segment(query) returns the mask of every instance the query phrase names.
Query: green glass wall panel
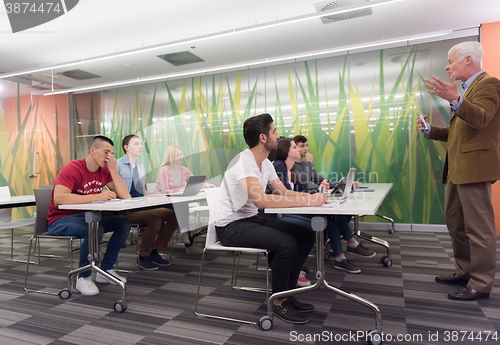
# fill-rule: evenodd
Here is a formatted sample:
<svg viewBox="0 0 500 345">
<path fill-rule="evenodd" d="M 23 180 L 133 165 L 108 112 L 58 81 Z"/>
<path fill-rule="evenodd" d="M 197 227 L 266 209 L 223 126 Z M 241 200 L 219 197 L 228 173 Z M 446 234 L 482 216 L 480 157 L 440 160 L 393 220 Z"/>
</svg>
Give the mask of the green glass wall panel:
<svg viewBox="0 0 500 345">
<path fill-rule="evenodd" d="M 416 114 L 429 114 L 432 123 L 444 125 L 449 121 L 449 107 L 446 102 L 429 95 L 423 85 L 423 79 L 435 75 L 447 79 L 444 68 L 449 48 L 461 41 L 478 39 L 473 37 L 361 53 L 267 67 L 108 90 L 102 92 L 99 132 L 112 138 L 116 144 L 117 157 L 122 155 L 121 140 L 125 135 L 136 133 L 145 141 L 145 150 L 142 159 L 150 179 L 155 179 L 167 145 L 176 144 L 184 148 L 185 165 L 195 173 L 220 178 L 234 155 L 246 148 L 242 133 L 242 123 L 250 116 L 266 112 L 271 114 L 281 135 L 289 137 L 299 134 L 307 136 L 315 167 L 327 178 L 334 180 L 346 175 L 350 167 L 357 167 L 357 179 L 361 182 L 390 182 L 395 185 L 379 211 L 401 223 L 444 224 L 443 197 L 444 186 L 441 182 L 442 161 L 445 151 L 445 144 L 426 140 L 415 128 Z"/>
</svg>

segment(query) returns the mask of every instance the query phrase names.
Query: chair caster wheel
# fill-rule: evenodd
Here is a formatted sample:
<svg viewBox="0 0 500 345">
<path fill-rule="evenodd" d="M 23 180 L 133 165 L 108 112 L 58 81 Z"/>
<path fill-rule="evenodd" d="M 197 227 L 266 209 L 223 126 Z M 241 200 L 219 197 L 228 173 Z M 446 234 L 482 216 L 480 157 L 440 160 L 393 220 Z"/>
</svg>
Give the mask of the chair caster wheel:
<svg viewBox="0 0 500 345">
<path fill-rule="evenodd" d="M 114 305 L 114 310 L 119 313 L 122 313 L 127 309 L 124 305 L 122 301 L 121 300 L 117 302 Z"/>
<path fill-rule="evenodd" d="M 71 294 L 68 288 L 64 288 L 66 289 L 62 289 L 58 294 L 58 296 L 62 299 L 68 299 L 71 295 Z"/>
<path fill-rule="evenodd" d="M 391 234 L 394 234 L 395 232 L 395 230 L 393 229 L 391 229 L 387 231 Z"/>
<path fill-rule="evenodd" d="M 392 261 L 389 257 L 384 255 L 385 256 L 381 257 L 381 261 L 385 267 L 391 267 L 392 265 Z"/>
<path fill-rule="evenodd" d="M 272 321 L 268 316 L 264 316 L 258 321 L 258 325 L 260 326 L 262 330 L 266 331 L 271 329 L 273 325 Z"/>
<path fill-rule="evenodd" d="M 324 260 L 327 261 L 330 259 L 330 254 L 329 253 L 325 253 L 324 256 Z"/>
<path fill-rule="evenodd" d="M 137 240 L 133 239 L 135 240 L 131 240 L 130 243 L 130 245 L 133 246 L 137 245 Z"/>
<path fill-rule="evenodd" d="M 367 335 L 368 343 L 370 345 L 378 345 L 382 344 L 382 339 L 381 335 L 378 331 L 374 330 L 370 330 L 372 331 L 368 331 Z"/>
</svg>

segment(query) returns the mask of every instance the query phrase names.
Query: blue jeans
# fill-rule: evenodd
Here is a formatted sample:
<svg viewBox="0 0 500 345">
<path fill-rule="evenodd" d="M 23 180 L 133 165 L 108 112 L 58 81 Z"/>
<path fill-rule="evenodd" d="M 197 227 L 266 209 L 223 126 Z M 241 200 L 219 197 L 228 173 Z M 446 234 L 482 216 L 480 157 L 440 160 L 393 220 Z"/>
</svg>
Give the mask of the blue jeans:
<svg viewBox="0 0 500 345">
<path fill-rule="evenodd" d="M 325 230 L 330 240 L 331 245 L 335 257 L 343 253 L 343 248 L 341 240 L 341 235 L 346 241 L 353 237 L 353 234 L 349 226 L 349 223 L 351 216 L 337 215 L 339 216 L 332 216 L 328 218 L 327 226 Z M 311 218 L 317 215 L 307 215 L 287 214 L 283 214 L 279 219 L 291 223 L 305 227 L 312 230 L 311 223 Z"/>
<path fill-rule="evenodd" d="M 116 261 L 119 252 L 126 240 L 130 231 L 131 225 L 129 221 L 122 216 L 103 216 L 99 224 L 99 243 L 105 232 L 114 232 L 108 242 L 105 254 L 100 265 L 101 269 L 106 270 L 112 269 Z M 89 253 L 88 234 L 88 225 L 85 220 L 85 212 L 81 212 L 76 214 L 63 217 L 49 224 L 48 229 L 48 233 L 52 235 L 72 236 L 76 236 L 84 239 L 80 248 L 80 253 L 79 268 L 90 264 L 87 257 Z M 88 277 L 92 274 L 91 269 L 80 273 L 79 277 Z"/>
</svg>

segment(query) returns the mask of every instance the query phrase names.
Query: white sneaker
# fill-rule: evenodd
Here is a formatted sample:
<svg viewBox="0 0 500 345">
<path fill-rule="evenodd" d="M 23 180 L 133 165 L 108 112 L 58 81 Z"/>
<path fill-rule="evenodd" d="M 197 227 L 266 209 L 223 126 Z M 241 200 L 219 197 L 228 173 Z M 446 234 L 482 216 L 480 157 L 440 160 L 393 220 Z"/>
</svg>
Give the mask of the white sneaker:
<svg viewBox="0 0 500 345">
<path fill-rule="evenodd" d="M 100 283 L 106 283 L 114 285 L 116 285 L 116 283 L 103 275 L 99 273 L 96 273 L 96 281 Z M 109 269 L 111 270 L 106 270 L 107 273 L 122 281 L 123 283 L 127 283 L 127 279 L 126 278 L 119 275 L 114 269 Z"/>
<path fill-rule="evenodd" d="M 77 280 L 76 285 L 76 289 L 83 295 L 92 296 L 90 295 L 95 295 L 99 294 L 99 290 L 97 286 L 95 284 L 92 279 L 92 275 L 88 277 L 79 277 Z"/>
<path fill-rule="evenodd" d="M 191 244 L 191 240 L 190 240 L 188 232 L 181 232 L 179 236 L 182 243 L 187 244 L 187 245 Z"/>
</svg>

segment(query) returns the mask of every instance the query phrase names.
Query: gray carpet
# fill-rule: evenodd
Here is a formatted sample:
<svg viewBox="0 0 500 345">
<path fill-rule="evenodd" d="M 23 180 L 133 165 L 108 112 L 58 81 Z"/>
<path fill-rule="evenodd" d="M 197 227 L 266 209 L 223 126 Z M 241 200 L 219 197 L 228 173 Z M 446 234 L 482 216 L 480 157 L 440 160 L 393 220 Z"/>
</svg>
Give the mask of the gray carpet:
<svg viewBox="0 0 500 345">
<path fill-rule="evenodd" d="M 308 315 L 309 321 L 306 325 L 292 325 L 275 318 L 273 328 L 266 332 L 255 326 L 220 320 L 200 318 L 194 315 L 193 310 L 201 255 L 187 255 L 181 245 L 175 245 L 171 265 L 156 271 L 143 271 L 127 274 L 128 309 L 122 314 L 113 311 L 113 304 L 120 299 L 121 291 L 117 286 L 98 284 L 101 293 L 96 296 L 83 296 L 75 292 L 67 301 L 55 296 L 23 292 L 25 264 L 9 261 L 10 238 L 1 238 L 0 245 L 0 344 L 275 344 L 365 344 L 365 332 L 375 328 L 374 314 L 371 310 L 328 291 L 324 288 L 302 295 L 300 300 L 315 304 L 316 310 Z M 326 279 L 334 285 L 364 298 L 378 305 L 383 317 L 384 344 L 500 344 L 500 273 L 490 299 L 470 302 L 451 301 L 445 295 L 456 288 L 433 282 L 436 275 L 452 273 L 454 269 L 450 240 L 447 234 L 401 232 L 394 234 L 370 231 L 372 235 L 388 240 L 392 247 L 394 265 L 388 269 L 381 264 L 382 248 L 373 244 L 367 245 L 378 252 L 376 257 L 368 259 L 353 257 L 357 266 L 363 270 L 360 274 L 345 273 L 332 268 L 333 259 L 326 262 Z M 265 315 L 264 294 L 231 290 L 230 283 L 233 254 L 229 252 L 207 253 L 201 292 L 200 311 L 256 320 Z M 30 265 L 29 284 L 49 292 L 57 292 L 65 286 L 65 277 L 70 268 L 68 259 L 42 258 L 42 265 Z M 264 272 L 255 269 L 256 255 L 242 255 L 239 281 L 242 285 L 265 286 Z M 138 270 L 134 264 L 135 247 L 129 245 L 120 252 L 120 269 Z M 15 259 L 25 259 L 28 248 L 30 229 L 24 229 L 25 235 L 15 237 Z M 42 253 L 65 253 L 65 242 L 51 240 L 42 244 Z M 315 273 L 309 272 L 308 278 L 313 280 Z M 310 268 L 314 271 L 314 257 Z"/>
</svg>

